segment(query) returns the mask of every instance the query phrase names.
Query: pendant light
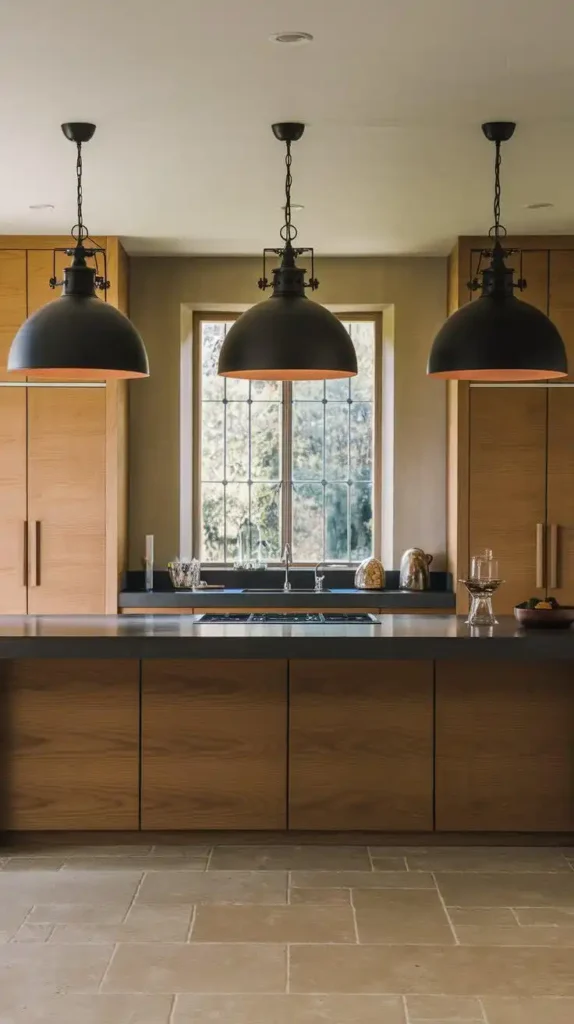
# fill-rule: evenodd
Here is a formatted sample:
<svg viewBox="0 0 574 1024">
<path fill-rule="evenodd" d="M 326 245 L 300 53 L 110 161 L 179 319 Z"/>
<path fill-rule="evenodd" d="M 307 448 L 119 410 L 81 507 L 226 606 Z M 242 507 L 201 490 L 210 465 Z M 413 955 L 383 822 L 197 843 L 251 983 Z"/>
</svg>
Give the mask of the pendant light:
<svg viewBox="0 0 574 1024">
<path fill-rule="evenodd" d="M 106 256 L 104 250 L 96 246 L 86 248 L 84 243 L 91 240 L 83 221 L 82 206 L 82 144 L 90 140 L 95 132 L 95 125 L 86 123 L 68 123 L 61 126 L 66 138 L 77 145 L 77 222 L 71 232 L 75 247 L 63 250 L 72 257 L 72 265 L 64 270 L 63 294 L 60 298 L 44 306 L 26 320 L 14 338 L 8 357 L 8 371 L 29 372 L 48 379 L 72 379 L 93 380 L 143 377 L 149 375 L 148 359 L 142 339 L 128 318 L 112 305 L 96 297 L 96 287 L 105 291 L 110 284 L 106 280 Z M 86 259 L 101 254 L 104 267 L 104 277 L 97 276 L 94 267 L 87 265 Z M 54 288 L 57 283 L 54 276 L 49 284 Z"/>
<path fill-rule="evenodd" d="M 266 253 L 272 253 L 281 258 L 281 265 L 273 271 L 273 293 L 270 298 L 252 307 L 241 316 L 227 332 L 220 354 L 218 372 L 223 376 L 260 380 L 314 380 L 351 377 L 357 374 L 356 354 L 350 337 L 340 321 L 324 307 L 306 298 L 305 289 L 315 290 L 319 285 L 314 273 L 314 249 L 293 247 L 298 231 L 291 221 L 291 144 L 301 138 L 305 124 L 288 122 L 272 125 L 273 135 L 286 145 L 285 222 L 280 233 L 285 246 L 263 250 L 263 275 L 258 283 L 261 290 L 270 286 L 266 276 Z M 305 270 L 296 266 L 296 259 L 304 253 L 311 253 L 311 277 L 305 283 Z"/>
<path fill-rule="evenodd" d="M 490 260 L 488 267 L 476 272 L 482 275 L 482 285 L 477 278 L 468 283 L 472 291 L 482 288 L 482 293 L 478 300 L 465 305 L 447 319 L 434 340 L 428 363 L 428 374 L 436 377 L 475 381 L 531 381 L 563 377 L 568 371 L 565 347 L 557 328 L 543 312 L 515 296 L 514 289 L 522 290 L 527 286 L 524 280 L 514 281 L 514 270 L 506 266 L 505 259 L 518 250 L 504 248 L 501 239 L 507 234 L 500 222 L 500 187 L 501 143 L 511 139 L 516 126 L 513 122 L 490 122 L 482 125 L 482 131 L 488 140 L 495 143 L 494 225 L 489 232 L 493 240 L 493 249 L 483 250 L 481 256 Z"/>
</svg>

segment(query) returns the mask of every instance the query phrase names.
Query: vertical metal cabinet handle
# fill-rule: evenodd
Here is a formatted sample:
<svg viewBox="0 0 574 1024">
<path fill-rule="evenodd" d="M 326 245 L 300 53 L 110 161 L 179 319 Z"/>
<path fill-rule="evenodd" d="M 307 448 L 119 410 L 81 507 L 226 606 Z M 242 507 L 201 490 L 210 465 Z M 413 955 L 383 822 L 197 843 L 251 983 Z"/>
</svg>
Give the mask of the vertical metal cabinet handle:
<svg viewBox="0 0 574 1024">
<path fill-rule="evenodd" d="M 545 565 L 545 529 L 543 523 L 536 523 L 536 580 L 535 584 L 536 588 L 543 588 L 545 585 L 544 579 L 545 575 L 544 571 Z"/>
<path fill-rule="evenodd" d="M 28 559 L 29 553 L 29 525 L 28 520 L 24 520 L 23 552 L 23 583 L 24 587 L 28 587 L 29 577 L 29 563 Z"/>
<path fill-rule="evenodd" d="M 557 524 L 550 524 L 549 529 L 549 589 L 557 589 L 558 585 L 558 528 Z"/>
<path fill-rule="evenodd" d="M 38 587 L 40 584 L 40 561 L 41 557 L 40 548 L 41 526 L 40 521 L 33 521 L 29 523 L 28 538 L 28 545 L 29 587 Z"/>
<path fill-rule="evenodd" d="M 35 524 L 36 540 L 36 545 L 35 572 L 36 586 L 40 586 L 41 582 L 41 522 L 37 520 Z"/>
</svg>

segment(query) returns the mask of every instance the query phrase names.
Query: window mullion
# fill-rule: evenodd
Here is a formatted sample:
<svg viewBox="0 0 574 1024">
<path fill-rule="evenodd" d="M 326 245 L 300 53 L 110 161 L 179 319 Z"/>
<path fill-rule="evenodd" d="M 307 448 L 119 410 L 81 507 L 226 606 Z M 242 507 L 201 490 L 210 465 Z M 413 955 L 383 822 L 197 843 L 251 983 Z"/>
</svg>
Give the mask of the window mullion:
<svg viewBox="0 0 574 1024">
<path fill-rule="evenodd" d="M 282 409 L 282 505 L 281 528 L 281 547 L 284 551 L 285 543 L 293 544 L 292 529 L 292 406 L 293 397 L 291 381 L 284 381 L 282 387 L 283 404 Z"/>
</svg>

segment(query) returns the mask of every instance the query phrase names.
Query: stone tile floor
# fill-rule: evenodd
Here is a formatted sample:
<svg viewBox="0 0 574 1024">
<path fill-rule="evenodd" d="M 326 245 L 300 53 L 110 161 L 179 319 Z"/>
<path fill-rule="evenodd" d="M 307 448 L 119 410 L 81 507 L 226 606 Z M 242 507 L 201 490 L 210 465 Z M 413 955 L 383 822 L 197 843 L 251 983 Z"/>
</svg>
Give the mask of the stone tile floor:
<svg viewBox="0 0 574 1024">
<path fill-rule="evenodd" d="M 574 848 L 476 847 L 471 848 L 330 846 L 194 845 L 183 839 L 160 845 L 39 846 L 33 849 L 0 848 L 0 1024 L 404 1024 L 574 1024 Z"/>
</svg>

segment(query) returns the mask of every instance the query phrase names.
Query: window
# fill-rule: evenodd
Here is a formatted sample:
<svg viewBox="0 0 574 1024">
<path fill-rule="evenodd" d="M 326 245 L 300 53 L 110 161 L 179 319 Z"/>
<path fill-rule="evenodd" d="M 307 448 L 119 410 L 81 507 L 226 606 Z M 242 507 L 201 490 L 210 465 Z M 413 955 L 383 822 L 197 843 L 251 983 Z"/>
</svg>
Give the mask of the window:
<svg viewBox="0 0 574 1024">
<path fill-rule="evenodd" d="M 380 550 L 380 491 L 379 479 L 381 412 L 381 348 L 379 324 L 375 316 L 340 317 L 351 336 L 357 352 L 359 371 L 357 378 L 330 381 L 282 382 L 248 381 L 217 376 L 219 349 L 234 318 L 196 313 L 194 324 L 194 352 L 193 397 L 195 442 L 194 449 L 194 550 L 205 563 L 232 564 L 237 554 L 237 533 L 246 519 L 259 525 L 265 559 L 270 562 L 279 561 L 286 540 L 291 543 L 294 562 L 302 564 L 326 561 L 356 562 Z"/>
</svg>

